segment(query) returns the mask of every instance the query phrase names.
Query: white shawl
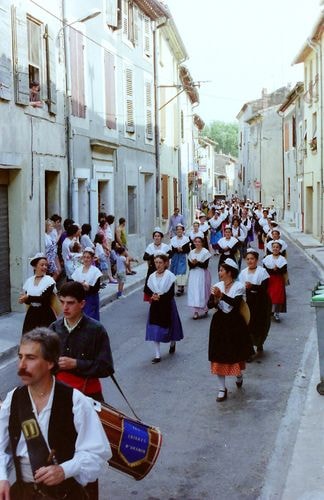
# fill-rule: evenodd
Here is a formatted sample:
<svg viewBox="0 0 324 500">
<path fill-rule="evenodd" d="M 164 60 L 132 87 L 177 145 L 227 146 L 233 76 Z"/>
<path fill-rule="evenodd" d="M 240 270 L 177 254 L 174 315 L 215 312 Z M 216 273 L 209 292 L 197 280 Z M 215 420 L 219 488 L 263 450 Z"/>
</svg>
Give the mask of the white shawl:
<svg viewBox="0 0 324 500">
<path fill-rule="evenodd" d="M 222 293 L 227 295 L 229 297 L 234 298 L 237 296 L 243 296 L 245 293 L 245 287 L 238 281 L 234 281 L 229 291 L 225 293 L 225 285 L 223 281 L 217 283 L 212 286 L 219 288 Z M 224 312 L 227 313 L 231 312 L 233 308 L 233 306 L 232 306 L 223 300 L 220 300 L 218 304 L 218 308 Z"/>
<path fill-rule="evenodd" d="M 196 249 L 191 250 L 188 257 L 190 261 L 194 260 L 195 259 L 199 262 L 204 262 L 211 257 L 211 255 L 209 251 L 205 248 L 202 248 L 200 252 L 196 252 Z"/>
<path fill-rule="evenodd" d="M 263 264 L 269 269 L 274 269 L 275 267 L 280 268 L 285 267 L 283 266 L 287 265 L 287 261 L 284 257 L 280 255 L 276 258 L 272 255 L 269 255 L 263 259 Z"/>
<path fill-rule="evenodd" d="M 176 281 L 176 276 L 170 271 L 166 269 L 162 275 L 158 274 L 156 271 L 149 276 L 147 284 L 150 289 L 153 293 L 157 293 L 159 296 L 169 291 L 172 285 Z"/>
<path fill-rule="evenodd" d="M 168 244 L 162 243 L 158 246 L 157 247 L 154 243 L 150 243 L 147 247 L 145 251 L 145 253 L 149 254 L 150 255 L 167 254 L 170 250 L 170 248 Z"/>
<path fill-rule="evenodd" d="M 177 237 L 179 236 L 174 236 L 170 241 L 172 247 L 176 248 L 180 248 L 182 247 L 189 242 L 189 240 L 188 236 L 184 235 L 183 234 L 181 238 Z"/>
<path fill-rule="evenodd" d="M 259 266 L 258 265 L 256 269 L 254 272 L 250 272 L 248 268 L 246 268 L 242 270 L 238 278 L 241 283 L 245 285 L 246 281 L 254 285 L 261 285 L 263 281 L 269 278 L 269 275 L 267 271 L 263 267 Z"/>
<path fill-rule="evenodd" d="M 87 272 L 83 273 L 83 265 L 80 266 L 76 268 L 76 269 L 71 276 L 72 280 L 77 281 L 81 283 L 85 282 L 89 284 L 90 286 L 94 286 L 95 285 L 97 281 L 102 275 L 101 271 L 95 266 L 93 265 L 90 266 Z"/>
<path fill-rule="evenodd" d="M 46 275 L 37 283 L 39 284 L 35 284 L 34 281 L 35 276 L 33 276 L 27 279 L 23 285 L 23 289 L 26 291 L 27 295 L 34 296 L 41 296 L 46 289 L 47 289 L 54 284 L 55 286 L 55 282 L 54 280 L 51 276 L 47 275 Z"/>
</svg>

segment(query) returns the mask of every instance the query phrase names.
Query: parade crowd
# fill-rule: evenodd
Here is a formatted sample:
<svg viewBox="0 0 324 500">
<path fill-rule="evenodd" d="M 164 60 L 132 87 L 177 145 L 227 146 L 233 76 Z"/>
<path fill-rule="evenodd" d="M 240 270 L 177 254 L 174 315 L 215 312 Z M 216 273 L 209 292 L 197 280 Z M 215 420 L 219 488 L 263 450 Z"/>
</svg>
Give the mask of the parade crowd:
<svg viewBox="0 0 324 500">
<path fill-rule="evenodd" d="M 45 224 L 45 254 L 38 253 L 29 261 L 35 273 L 25 282 L 19 301 L 27 307 L 19 351 L 18 373 L 24 385 L 10 392 L 2 404 L 0 415 L 0 500 L 19 499 L 89 498 L 98 499 L 98 475 L 103 465 L 111 456 L 111 449 L 94 407 L 86 396 L 99 403 L 104 403 L 100 379 L 114 375 L 114 368 L 108 333 L 99 320 L 99 292 L 103 286 L 116 285 L 116 298 L 123 298 L 123 288 L 128 274 L 135 273 L 130 264 L 135 261 L 128 249 L 125 218 L 121 218 L 113 234 L 114 216 L 101 213 L 94 240 L 90 236 L 92 227 L 88 224 L 80 226 L 70 219 L 63 221 L 59 215 L 53 215 Z M 171 215 L 167 235 L 158 226 L 152 230 L 152 242 L 146 247 L 143 260 L 147 262 L 147 274 L 144 287 L 144 300 L 149 304 L 145 339 L 154 345 L 153 365 L 162 362 L 161 344 L 168 344 L 169 354 L 173 355 L 184 334 L 175 298 L 185 294 L 194 321 L 206 319 L 213 312 L 209 328 L 208 356 L 211 374 L 217 378 L 217 403 L 227 400 L 226 377 L 233 376 L 238 390 L 243 386 L 243 372 L 247 364 L 262 355 L 272 321 L 281 322 L 281 313 L 286 312 L 286 287 L 289 283 L 287 265 L 287 245 L 281 237 L 275 209 L 250 200 L 218 200 L 216 196 L 210 203 L 202 202 L 196 213 L 196 219 L 187 230 L 184 218 L 177 207 Z M 209 266 L 214 258 L 218 268 L 218 279 L 212 284 Z M 12 461 L 16 472 L 16 482 L 10 488 L 9 469 Z"/>
</svg>

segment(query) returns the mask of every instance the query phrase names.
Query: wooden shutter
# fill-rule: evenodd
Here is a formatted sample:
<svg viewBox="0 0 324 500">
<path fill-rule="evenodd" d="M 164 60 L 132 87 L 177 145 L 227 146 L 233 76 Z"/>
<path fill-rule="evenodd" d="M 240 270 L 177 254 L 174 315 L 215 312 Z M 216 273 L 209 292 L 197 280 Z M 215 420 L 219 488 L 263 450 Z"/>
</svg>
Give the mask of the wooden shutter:
<svg viewBox="0 0 324 500">
<path fill-rule="evenodd" d="M 46 56 L 46 66 L 47 88 L 47 99 L 48 109 L 51 114 L 56 114 L 57 110 L 56 82 L 56 72 L 55 55 L 55 51 L 54 38 L 49 33 L 48 24 L 45 27 L 45 32 L 44 36 L 45 40 Z"/>
<path fill-rule="evenodd" d="M 150 20 L 148 17 L 144 17 L 143 19 L 144 27 L 144 31 L 143 29 L 144 35 L 144 52 L 146 56 L 151 57 L 151 27 Z"/>
<path fill-rule="evenodd" d="M 174 209 L 178 207 L 179 207 L 178 202 L 178 180 L 177 178 L 173 178 L 173 195 Z"/>
<path fill-rule="evenodd" d="M 287 121 L 284 125 L 284 150 L 286 153 L 289 149 L 289 124 Z"/>
<path fill-rule="evenodd" d="M 106 21 L 107 25 L 111 27 L 116 28 L 118 27 L 118 0 L 106 0 Z"/>
<path fill-rule="evenodd" d="M 154 139 L 153 138 L 153 121 L 152 100 L 152 82 L 150 81 L 146 81 L 145 84 L 145 91 L 146 113 L 146 138 L 150 140 Z"/>
<path fill-rule="evenodd" d="M 18 104 L 29 105 L 29 82 L 28 59 L 28 48 L 27 23 L 26 12 L 19 6 L 12 6 L 12 23 L 13 45 L 14 71 L 15 95 L 15 102 Z"/>
<path fill-rule="evenodd" d="M 1 9 L 0 22 L 1 44 L 0 69 L 0 99 L 6 100 L 10 100 L 12 97 L 12 73 L 11 50 L 10 22 L 10 15 L 9 0 L 1 0 Z"/>
<path fill-rule="evenodd" d="M 114 56 L 110 53 L 104 50 L 104 57 L 105 79 L 105 96 L 106 118 L 106 126 L 111 129 L 116 129 L 116 113 L 115 90 L 115 71 Z"/>
<path fill-rule="evenodd" d="M 70 27 L 70 43 L 71 75 L 72 115 L 85 118 L 85 95 L 84 72 L 83 36 L 82 33 Z"/>
<path fill-rule="evenodd" d="M 133 70 L 130 68 L 126 68 L 125 73 L 125 77 L 126 99 L 126 132 L 131 133 L 135 133 L 134 110 L 134 103 L 133 80 Z"/>
<path fill-rule="evenodd" d="M 164 219 L 168 219 L 168 176 L 166 175 L 162 175 L 161 178 L 161 188 L 162 214 L 162 218 Z"/>
</svg>

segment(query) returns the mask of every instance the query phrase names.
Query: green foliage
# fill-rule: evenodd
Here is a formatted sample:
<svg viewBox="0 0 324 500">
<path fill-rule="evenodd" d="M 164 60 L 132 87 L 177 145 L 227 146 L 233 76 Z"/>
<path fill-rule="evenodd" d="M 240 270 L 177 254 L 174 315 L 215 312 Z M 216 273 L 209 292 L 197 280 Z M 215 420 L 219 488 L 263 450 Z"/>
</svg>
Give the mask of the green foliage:
<svg viewBox="0 0 324 500">
<path fill-rule="evenodd" d="M 228 123 L 220 121 L 213 121 L 210 125 L 206 125 L 203 131 L 203 135 L 208 137 L 217 143 L 216 150 L 218 152 L 222 151 L 222 153 L 230 155 L 236 157 L 238 156 L 238 124 L 234 122 L 232 123 Z"/>
</svg>

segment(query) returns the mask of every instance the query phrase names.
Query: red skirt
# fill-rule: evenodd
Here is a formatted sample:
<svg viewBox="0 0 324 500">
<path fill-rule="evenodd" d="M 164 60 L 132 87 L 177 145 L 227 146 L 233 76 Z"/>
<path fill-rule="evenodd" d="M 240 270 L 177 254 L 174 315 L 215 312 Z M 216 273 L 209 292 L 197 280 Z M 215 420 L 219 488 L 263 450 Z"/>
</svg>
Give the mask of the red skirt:
<svg viewBox="0 0 324 500">
<path fill-rule="evenodd" d="M 286 296 L 284 276 L 282 275 L 276 274 L 278 275 L 270 275 L 268 289 L 268 293 L 270 297 L 272 304 L 285 304 L 286 302 Z"/>
</svg>

